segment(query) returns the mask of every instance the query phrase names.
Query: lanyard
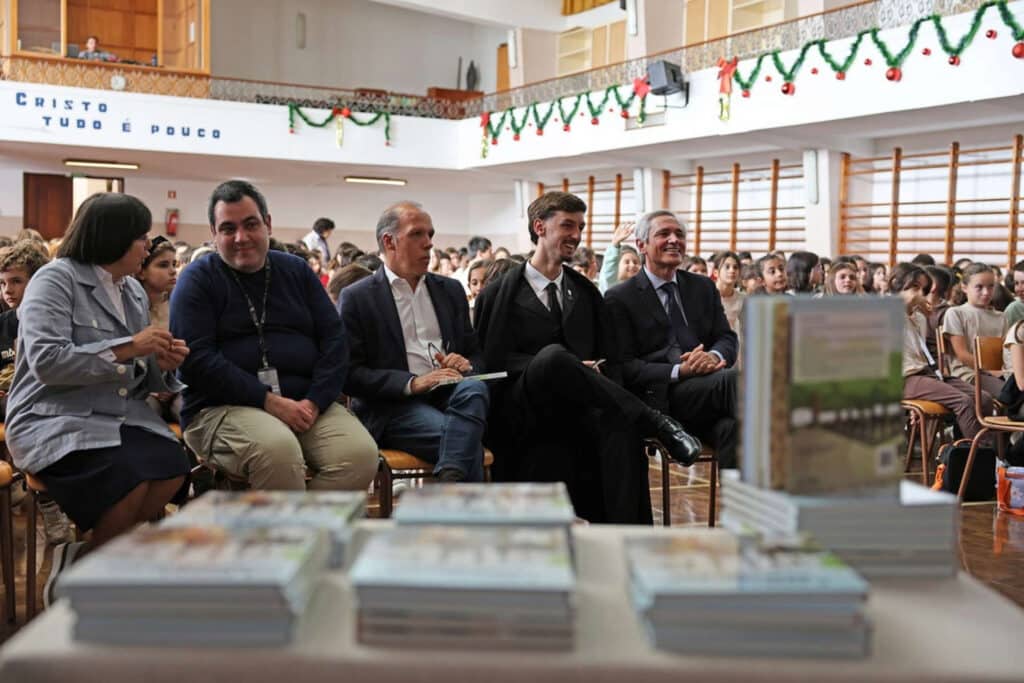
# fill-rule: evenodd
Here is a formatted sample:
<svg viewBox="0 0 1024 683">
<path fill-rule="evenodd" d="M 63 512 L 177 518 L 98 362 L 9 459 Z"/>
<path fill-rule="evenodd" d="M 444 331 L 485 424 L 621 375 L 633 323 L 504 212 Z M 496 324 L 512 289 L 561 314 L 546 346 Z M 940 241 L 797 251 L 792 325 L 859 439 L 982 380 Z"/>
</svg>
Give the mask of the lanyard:
<svg viewBox="0 0 1024 683">
<path fill-rule="evenodd" d="M 260 368 L 269 368 L 267 349 L 263 333 L 265 324 L 270 281 L 271 277 L 271 262 L 268 254 L 266 261 L 265 270 L 265 286 L 263 296 L 262 312 L 261 317 L 257 317 L 254 305 L 237 274 L 232 268 L 225 263 L 225 266 L 240 288 L 247 303 L 251 319 L 257 332 L 259 353 L 262 363 Z"/>
</svg>

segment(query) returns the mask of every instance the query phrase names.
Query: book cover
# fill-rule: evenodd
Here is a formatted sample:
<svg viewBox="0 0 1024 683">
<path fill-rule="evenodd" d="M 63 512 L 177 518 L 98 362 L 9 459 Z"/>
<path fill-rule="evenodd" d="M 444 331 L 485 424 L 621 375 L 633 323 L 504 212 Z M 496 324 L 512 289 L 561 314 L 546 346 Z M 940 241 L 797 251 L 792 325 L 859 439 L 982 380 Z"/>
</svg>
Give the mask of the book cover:
<svg viewBox="0 0 1024 683">
<path fill-rule="evenodd" d="M 412 490 L 406 493 L 393 518 L 401 524 L 483 524 L 487 525 L 508 524 L 551 526 L 572 524 L 575 514 L 564 482 L 549 483 L 516 483 L 436 485 Z"/>
</svg>

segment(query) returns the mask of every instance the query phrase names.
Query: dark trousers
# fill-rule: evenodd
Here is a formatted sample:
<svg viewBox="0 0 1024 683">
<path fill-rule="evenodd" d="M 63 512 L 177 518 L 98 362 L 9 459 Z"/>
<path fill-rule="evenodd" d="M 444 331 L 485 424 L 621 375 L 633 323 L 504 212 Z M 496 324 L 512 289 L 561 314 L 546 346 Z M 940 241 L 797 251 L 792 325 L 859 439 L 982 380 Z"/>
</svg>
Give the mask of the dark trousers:
<svg viewBox="0 0 1024 683">
<path fill-rule="evenodd" d="M 577 357 L 560 345 L 549 345 L 534 356 L 520 377 L 506 390 L 499 419 L 505 424 L 503 431 L 508 440 L 502 449 L 509 461 L 503 469 L 507 478 L 520 481 L 566 481 L 577 515 L 594 522 L 651 524 L 652 518 L 647 472 L 648 464 L 643 452 L 637 422 L 647 408 L 637 397 L 603 375 L 583 365 Z"/>
<path fill-rule="evenodd" d="M 738 424 L 737 419 L 737 386 L 738 374 L 735 368 L 726 368 L 707 375 L 690 377 L 669 386 L 669 403 L 671 415 L 682 423 L 687 430 L 716 449 L 720 467 L 734 469 L 737 465 Z"/>
</svg>

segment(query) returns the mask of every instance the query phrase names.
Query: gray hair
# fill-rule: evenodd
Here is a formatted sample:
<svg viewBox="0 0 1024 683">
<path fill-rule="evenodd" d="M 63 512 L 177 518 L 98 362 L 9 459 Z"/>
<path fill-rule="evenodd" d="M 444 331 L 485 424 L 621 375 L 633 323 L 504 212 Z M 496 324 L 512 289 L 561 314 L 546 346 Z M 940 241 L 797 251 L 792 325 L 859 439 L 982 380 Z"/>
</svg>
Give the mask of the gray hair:
<svg viewBox="0 0 1024 683">
<path fill-rule="evenodd" d="M 645 214 L 637 221 L 634 233 L 634 239 L 641 241 L 648 241 L 651 224 L 656 218 L 663 217 L 669 217 L 678 222 L 682 229 L 685 238 L 687 231 L 687 227 L 673 212 L 666 210 L 656 210 Z"/>
<path fill-rule="evenodd" d="M 423 210 L 422 204 L 412 201 L 406 200 L 394 204 L 387 208 L 378 220 L 376 227 L 376 238 L 379 248 L 383 250 L 383 236 L 390 233 L 393 237 L 397 235 L 399 224 L 403 210 L 412 209 L 419 211 Z"/>
</svg>

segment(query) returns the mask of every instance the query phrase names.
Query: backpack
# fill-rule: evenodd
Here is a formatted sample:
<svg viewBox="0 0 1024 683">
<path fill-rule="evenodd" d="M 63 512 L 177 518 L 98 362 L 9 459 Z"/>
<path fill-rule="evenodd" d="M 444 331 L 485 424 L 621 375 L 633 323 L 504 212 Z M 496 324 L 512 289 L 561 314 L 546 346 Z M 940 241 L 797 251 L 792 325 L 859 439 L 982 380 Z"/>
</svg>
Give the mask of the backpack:
<svg viewBox="0 0 1024 683">
<path fill-rule="evenodd" d="M 933 490 L 943 490 L 954 494 L 958 493 L 971 445 L 971 439 L 960 439 L 941 448 L 937 457 L 938 465 L 933 486 Z M 964 493 L 963 501 L 988 501 L 996 498 L 996 449 L 985 447 L 977 447 L 971 475 Z"/>
</svg>

